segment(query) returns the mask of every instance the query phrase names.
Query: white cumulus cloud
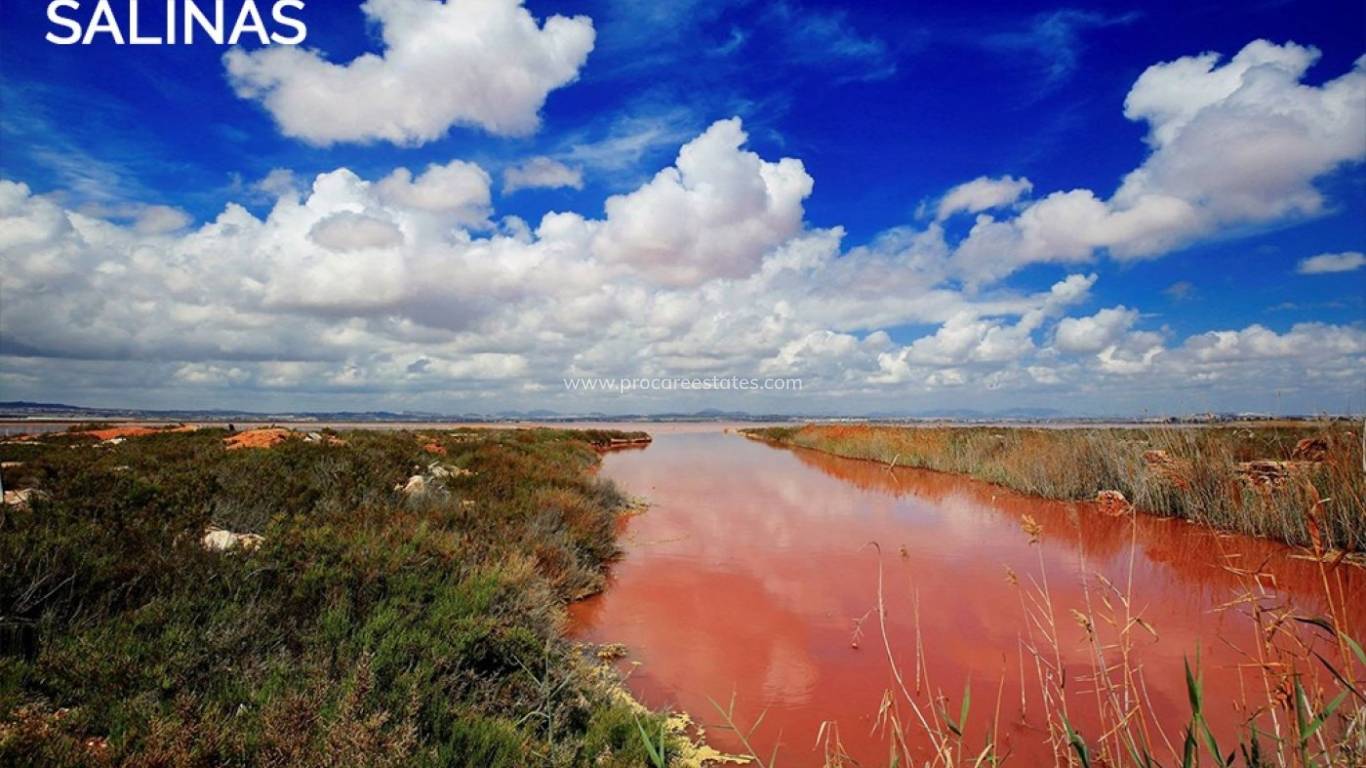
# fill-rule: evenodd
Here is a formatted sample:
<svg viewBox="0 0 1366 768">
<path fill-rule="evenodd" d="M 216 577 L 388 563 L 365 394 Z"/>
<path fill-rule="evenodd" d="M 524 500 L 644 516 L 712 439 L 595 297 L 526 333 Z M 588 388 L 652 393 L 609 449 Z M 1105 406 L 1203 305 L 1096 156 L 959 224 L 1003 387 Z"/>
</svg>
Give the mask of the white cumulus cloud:
<svg viewBox="0 0 1366 768">
<path fill-rule="evenodd" d="M 971 283 L 996 281 L 1031 263 L 1068 263 L 1090 261 L 1099 249 L 1120 260 L 1150 258 L 1228 227 L 1254 225 L 1323 212 L 1323 200 L 1313 181 L 1336 168 L 1366 159 L 1366 56 L 1350 71 L 1316 86 L 1301 82 L 1319 51 L 1290 43 L 1279 45 L 1260 40 L 1251 43 L 1223 65 L 1216 53 L 1187 57 L 1149 67 L 1133 86 L 1125 102 L 1125 116 L 1148 124 L 1151 153 L 1108 200 L 1087 189 L 1054 192 L 1025 207 L 1017 216 L 999 220 L 983 213 L 955 253 L 955 270 Z"/>
<path fill-rule="evenodd" d="M 1065 318 L 1058 323 L 1055 335 L 1055 346 L 1061 351 L 1071 353 L 1096 353 L 1106 348 L 1123 335 L 1138 320 L 1139 312 L 1122 306 L 1104 309 L 1090 316 Z"/>
<path fill-rule="evenodd" d="M 537 129 L 540 109 L 549 92 L 574 80 L 594 45 L 594 27 L 588 16 L 551 16 L 541 25 L 518 0 L 367 0 L 361 7 L 368 20 L 379 28 L 384 49 L 381 54 L 366 53 L 344 64 L 332 63 L 320 52 L 292 46 L 274 46 L 252 51 L 233 48 L 224 57 L 229 79 L 240 97 L 259 101 L 272 114 L 284 134 L 318 145 L 381 140 L 403 145 L 421 144 L 442 137 L 453 125 L 474 126 L 498 135 L 525 135 Z"/>
<path fill-rule="evenodd" d="M 607 218 L 594 243 L 594 251 L 607 261 L 625 263 L 661 282 L 676 285 L 694 285 L 716 277 L 740 277 L 754 272 L 766 252 L 797 234 L 802 229 L 803 201 L 812 192 L 813 182 L 800 160 L 785 158 L 776 162 L 763 161 L 757 154 L 741 149 L 748 138 L 738 118 L 719 121 L 681 148 L 674 166 L 661 170 L 650 182 L 629 194 L 610 197 L 605 204 Z"/>
<path fill-rule="evenodd" d="M 1141 295 L 1120 306 L 1084 309 L 1099 278 L 1084 267 L 1102 250 L 1119 259 L 1149 257 L 1190 240 L 1322 210 L 1314 179 L 1362 156 L 1356 140 L 1362 69 L 1309 86 L 1301 78 L 1313 51 L 1258 42 L 1223 65 L 1211 55 L 1157 65 L 1135 86 L 1129 110 L 1150 126 L 1150 155 L 1110 199 L 1081 188 L 1032 197 L 1025 179 L 985 176 L 951 190 L 936 210 L 975 216 L 965 237 L 938 219 L 890 229 L 852 248 L 840 226 L 813 226 L 804 213 L 815 183 L 799 159 L 763 157 L 751 148 L 739 119 L 722 120 L 683 143 L 674 161 L 636 189 L 606 199 L 602 216 L 550 210 L 538 218 L 495 217 L 488 172 L 464 159 L 365 177 L 344 166 L 306 179 L 280 169 L 270 175 L 268 213 L 233 202 L 201 224 L 152 206 L 79 210 L 17 182 L 0 181 L 0 362 L 0 385 L 15 398 L 123 402 L 131 398 L 196 405 L 235 397 L 249 407 L 384 406 L 486 412 L 517 406 L 579 411 L 635 408 L 616 398 L 592 402 L 559 386 L 565 376 L 781 375 L 803 377 L 802 399 L 752 405 L 790 411 L 816 399 L 827 411 L 1005 395 L 1011 404 L 1053 402 L 1064 392 L 1068 407 L 1113 413 L 1135 403 L 1187 411 L 1209 408 L 1212 381 L 1223 402 L 1264 403 L 1267 388 L 1284 388 L 1291 402 L 1340 408 L 1366 365 L 1366 331 L 1356 325 L 1210 326 L 1185 338 L 1144 320 Z M 450 5 L 393 0 L 367 6 L 392 34 L 450 33 L 424 14 L 453 12 Z M 1062 265 L 1047 290 L 1026 291 L 1006 280 L 1015 270 L 1040 261 Z M 459 13 L 525 12 L 519 4 L 487 0 Z M 1361 261 L 1358 254 L 1320 254 L 1318 267 Z M 1205 168 L 1199 153 L 1217 154 L 1236 169 Z M 260 204 L 264 189 L 241 186 L 245 201 Z M 599 172 L 606 166 L 558 154 Z M 1207 130 L 1225 138 L 1194 141 Z"/>
<path fill-rule="evenodd" d="M 406 168 L 397 169 L 377 183 L 378 195 L 386 203 L 436 214 L 448 215 L 456 222 L 468 225 L 479 225 L 486 221 L 490 212 L 491 198 L 489 174 L 476 164 L 456 159 L 444 165 L 432 165 L 416 177 Z"/>
</svg>

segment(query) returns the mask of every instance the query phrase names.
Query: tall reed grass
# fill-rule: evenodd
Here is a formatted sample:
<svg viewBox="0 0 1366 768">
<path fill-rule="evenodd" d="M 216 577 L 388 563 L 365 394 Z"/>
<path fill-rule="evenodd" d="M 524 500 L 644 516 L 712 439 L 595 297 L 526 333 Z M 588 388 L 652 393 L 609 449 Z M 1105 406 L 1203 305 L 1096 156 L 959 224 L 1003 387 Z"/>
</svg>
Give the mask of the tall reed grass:
<svg viewBox="0 0 1366 768">
<path fill-rule="evenodd" d="M 1366 546 L 1366 476 L 1360 432 L 1352 424 L 1326 423 L 1292 426 L 1108 428 L 940 427 L 821 424 L 744 430 L 749 437 L 858 459 L 967 475 L 1041 497 L 1074 500 L 1092 499 L 1103 490 L 1119 491 L 1143 512 L 1192 520 L 1221 529 L 1307 546 L 1316 543 L 1326 549 L 1360 553 Z M 1301 460 L 1295 451 L 1305 441 L 1317 441 L 1316 461 Z"/>
</svg>

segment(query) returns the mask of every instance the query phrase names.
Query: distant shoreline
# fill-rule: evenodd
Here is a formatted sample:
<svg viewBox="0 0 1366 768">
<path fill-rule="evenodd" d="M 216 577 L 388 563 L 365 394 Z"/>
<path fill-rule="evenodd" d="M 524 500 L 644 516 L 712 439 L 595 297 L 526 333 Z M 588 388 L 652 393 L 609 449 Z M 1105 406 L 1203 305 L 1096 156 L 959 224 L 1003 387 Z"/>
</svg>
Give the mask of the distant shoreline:
<svg viewBox="0 0 1366 768">
<path fill-rule="evenodd" d="M 671 416 L 619 418 L 493 419 L 409 420 L 340 420 L 297 418 L 193 418 L 187 419 L 98 416 L 40 416 L 17 418 L 0 415 L 0 436 L 61 431 L 77 424 L 100 423 L 145 426 L 191 425 L 204 428 L 220 428 L 230 425 L 242 429 L 279 425 L 300 429 L 436 430 L 470 428 L 523 428 L 608 429 L 649 425 L 667 433 L 720 431 L 775 426 L 843 423 L 932 428 L 1060 429 L 1175 428 L 1258 426 L 1293 426 L 1344 420 L 1349 417 L 1252 419 L 1217 421 L 1151 421 L 1118 419 L 980 420 L 918 418 L 894 419 L 873 419 L 826 417 L 757 418 L 750 419 Z"/>
</svg>

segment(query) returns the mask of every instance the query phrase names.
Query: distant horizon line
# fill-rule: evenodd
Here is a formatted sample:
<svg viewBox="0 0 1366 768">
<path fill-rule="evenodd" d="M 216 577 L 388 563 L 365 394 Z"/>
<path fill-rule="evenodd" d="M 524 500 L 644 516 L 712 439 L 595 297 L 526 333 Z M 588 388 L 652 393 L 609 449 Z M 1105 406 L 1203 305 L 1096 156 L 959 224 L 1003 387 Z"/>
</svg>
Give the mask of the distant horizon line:
<svg viewBox="0 0 1366 768">
<path fill-rule="evenodd" d="M 1118 413 L 1094 415 L 1071 414 L 1048 407 L 1018 407 L 989 410 L 965 408 L 927 409 L 919 412 L 871 411 L 860 413 L 819 412 L 815 413 L 769 412 L 708 408 L 691 411 L 671 410 L 648 412 L 610 412 L 595 411 L 568 413 L 545 409 L 504 409 L 493 413 L 377 410 L 291 410 L 257 411 L 228 408 L 151 408 L 88 406 L 45 402 L 9 401 L 0 403 L 0 421 L 47 422 L 70 422 L 84 418 L 104 420 L 139 419 L 154 421 L 196 420 L 226 423 L 233 420 L 311 423 L 328 420 L 359 423 L 490 422 L 532 421 L 537 422 L 653 421 L 717 421 L 734 420 L 763 421 L 862 420 L 950 421 L 961 422 L 1009 421 L 1042 423 L 1078 421 L 1151 423 L 1256 420 L 1334 420 L 1363 418 L 1363 414 L 1346 412 L 1276 413 L 1260 411 L 1199 411 L 1183 413 Z"/>
</svg>

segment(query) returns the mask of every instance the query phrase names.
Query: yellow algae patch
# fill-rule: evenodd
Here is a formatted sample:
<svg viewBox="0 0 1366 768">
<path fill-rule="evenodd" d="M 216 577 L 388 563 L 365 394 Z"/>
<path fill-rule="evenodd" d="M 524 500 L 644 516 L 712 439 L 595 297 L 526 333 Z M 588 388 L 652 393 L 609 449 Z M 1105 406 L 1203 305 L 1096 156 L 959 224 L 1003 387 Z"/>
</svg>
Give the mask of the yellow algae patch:
<svg viewBox="0 0 1366 768">
<path fill-rule="evenodd" d="M 686 712 L 678 712 L 670 715 L 666 720 L 665 726 L 667 731 L 682 736 L 687 745 L 683 754 L 679 755 L 680 765 L 689 767 L 714 766 L 726 764 L 734 764 L 741 765 L 750 763 L 754 760 L 750 756 L 723 753 L 707 744 L 704 728 L 693 721 Z"/>
<path fill-rule="evenodd" d="M 723 765 L 743 765 L 753 762 L 749 756 L 724 753 L 707 744 L 705 730 L 686 713 L 679 712 L 667 715 L 664 725 L 667 734 L 676 737 L 676 741 L 684 745 L 680 751 L 673 753 L 668 765 L 680 768 L 704 768 Z M 615 668 L 607 663 L 594 665 L 593 670 L 598 682 L 609 696 L 636 712 L 649 715 L 652 711 L 637 700 L 625 686 Z"/>
</svg>

